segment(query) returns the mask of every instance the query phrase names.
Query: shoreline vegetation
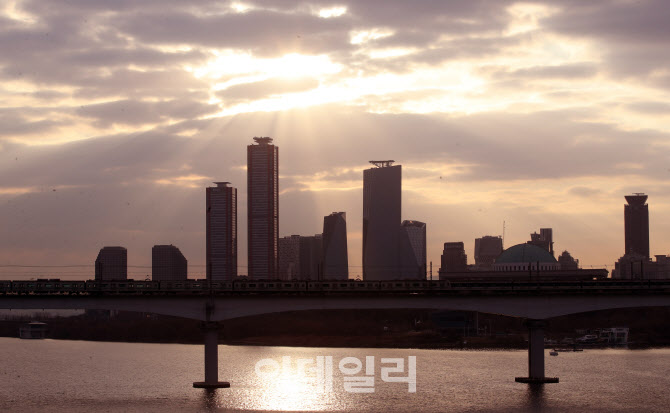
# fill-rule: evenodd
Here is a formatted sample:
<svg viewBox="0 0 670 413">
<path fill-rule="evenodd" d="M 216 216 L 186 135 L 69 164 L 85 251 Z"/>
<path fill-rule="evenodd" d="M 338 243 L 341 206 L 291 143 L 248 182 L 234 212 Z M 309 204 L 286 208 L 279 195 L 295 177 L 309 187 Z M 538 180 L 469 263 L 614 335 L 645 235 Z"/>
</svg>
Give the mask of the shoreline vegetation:
<svg viewBox="0 0 670 413">
<path fill-rule="evenodd" d="M 439 349 L 527 349 L 527 332 L 522 319 L 488 314 L 426 310 L 321 310 L 270 314 L 228 320 L 221 323 L 219 343 L 228 345 L 313 347 Z M 142 313 L 125 313 L 111 314 L 107 311 L 90 311 L 85 314 L 67 317 L 12 316 L 0 321 L 0 336 L 17 338 L 20 325 L 39 319 L 48 324 L 47 338 L 53 339 L 126 342 L 201 344 L 203 339 L 201 321 Z M 670 330 L 666 327 L 670 316 L 670 308 L 650 308 L 609 310 L 559 317 L 548 320 L 545 337 L 559 342 L 565 338 L 578 338 L 577 330 L 616 327 L 630 327 L 629 348 L 670 347 Z M 610 348 L 606 345 L 579 345 L 580 348 Z M 547 348 L 567 346 L 558 344 Z"/>
</svg>

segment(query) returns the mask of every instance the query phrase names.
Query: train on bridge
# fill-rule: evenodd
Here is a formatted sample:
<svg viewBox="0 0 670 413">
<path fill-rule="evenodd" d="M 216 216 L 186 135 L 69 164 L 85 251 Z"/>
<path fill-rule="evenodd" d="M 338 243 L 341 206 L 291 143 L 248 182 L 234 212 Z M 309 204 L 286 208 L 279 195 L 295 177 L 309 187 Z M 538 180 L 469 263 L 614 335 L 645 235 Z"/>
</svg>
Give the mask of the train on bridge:
<svg viewBox="0 0 670 413">
<path fill-rule="evenodd" d="M 104 281 L 94 280 L 84 281 L 53 279 L 39 279 L 35 280 L 0 280 L 0 295 L 161 295 L 290 294 L 337 294 L 348 293 L 355 294 L 372 293 L 376 294 L 395 293 L 411 294 L 512 293 L 541 291 L 545 293 L 553 291 L 560 292 L 589 292 L 623 290 L 644 290 L 656 292 L 670 292 L 670 280 L 512 280 L 404 280 L 382 281 L 334 280 L 306 281 L 254 280 L 245 279 L 226 281 L 194 280 L 167 281 L 129 280 Z"/>
</svg>

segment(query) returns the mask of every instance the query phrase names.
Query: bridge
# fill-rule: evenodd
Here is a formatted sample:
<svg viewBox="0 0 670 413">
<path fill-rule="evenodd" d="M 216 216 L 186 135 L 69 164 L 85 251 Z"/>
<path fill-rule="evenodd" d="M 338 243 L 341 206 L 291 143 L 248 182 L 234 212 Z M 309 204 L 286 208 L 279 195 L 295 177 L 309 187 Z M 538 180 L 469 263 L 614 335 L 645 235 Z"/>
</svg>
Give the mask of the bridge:
<svg viewBox="0 0 670 413">
<path fill-rule="evenodd" d="M 109 292 L 74 294 L 60 290 L 39 291 L 24 291 L 20 294 L 6 293 L 0 295 L 0 309 L 95 309 L 146 312 L 194 319 L 203 321 L 205 355 L 204 359 L 205 381 L 194 383 L 194 387 L 214 388 L 229 387 L 229 383 L 218 381 L 218 333 L 219 323 L 233 318 L 270 313 L 307 310 L 355 309 L 425 309 L 473 311 L 524 318 L 529 330 L 529 350 L 528 377 L 516 378 L 517 382 L 532 383 L 558 382 L 558 378 L 545 377 L 544 358 L 544 330 L 547 319 L 559 316 L 608 309 L 659 306 L 670 306 L 670 280 L 654 280 L 654 282 L 642 281 L 615 284 L 603 282 L 594 284 L 574 283 L 520 283 L 480 282 L 470 285 L 470 289 L 459 289 L 452 286 L 437 289 L 360 291 L 222 291 L 196 295 L 158 291 L 148 294 Z"/>
</svg>

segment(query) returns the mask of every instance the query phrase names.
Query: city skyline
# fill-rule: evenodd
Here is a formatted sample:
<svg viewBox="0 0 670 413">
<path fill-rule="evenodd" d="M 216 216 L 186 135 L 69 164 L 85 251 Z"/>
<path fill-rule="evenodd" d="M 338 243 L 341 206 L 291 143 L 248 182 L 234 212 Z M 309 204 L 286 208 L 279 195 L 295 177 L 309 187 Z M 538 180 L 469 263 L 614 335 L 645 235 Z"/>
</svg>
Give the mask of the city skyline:
<svg viewBox="0 0 670 413">
<path fill-rule="evenodd" d="M 231 180 L 240 192 L 238 210 L 246 211 L 246 161 L 243 148 L 251 136 L 273 136 L 282 150 L 279 235 L 318 233 L 325 213 L 347 211 L 351 276 L 360 275 L 362 242 L 362 173 L 369 159 L 396 159 L 403 164 L 403 217 L 415 218 L 427 223 L 427 259 L 437 267 L 444 241 L 463 240 L 468 257 L 474 257 L 472 240 L 483 235 L 502 235 L 502 223 L 506 222 L 506 246 L 527 241 L 527 234 L 538 228 L 552 227 L 556 238 L 555 252 L 567 250 L 584 266 L 611 267 L 624 252 L 624 225 L 621 215 L 621 195 L 642 192 L 650 195 L 650 256 L 670 253 L 670 213 L 668 99 L 666 4 L 657 1 L 592 3 L 568 2 L 438 2 L 418 7 L 400 2 L 381 8 L 375 3 L 310 1 L 294 7 L 271 5 L 265 1 L 170 6 L 170 31 L 165 31 L 164 7 L 157 3 L 58 3 L 51 8 L 20 0 L 0 6 L 4 23 L 0 29 L 0 51 L 3 105 L 0 111 L 0 262 L 4 265 L 86 265 L 86 274 L 92 274 L 92 258 L 105 244 L 126 246 L 131 277 L 149 274 L 151 245 L 178 244 L 193 271 L 205 274 L 205 224 L 202 218 L 202 188 L 219 179 Z M 240 273 L 245 272 L 246 248 L 240 248 Z M 238 242 L 247 246 L 246 226 L 240 227 Z M 2 277 L 10 277 L 20 270 L 2 266 Z M 55 275 L 79 270 L 48 268 Z"/>
</svg>

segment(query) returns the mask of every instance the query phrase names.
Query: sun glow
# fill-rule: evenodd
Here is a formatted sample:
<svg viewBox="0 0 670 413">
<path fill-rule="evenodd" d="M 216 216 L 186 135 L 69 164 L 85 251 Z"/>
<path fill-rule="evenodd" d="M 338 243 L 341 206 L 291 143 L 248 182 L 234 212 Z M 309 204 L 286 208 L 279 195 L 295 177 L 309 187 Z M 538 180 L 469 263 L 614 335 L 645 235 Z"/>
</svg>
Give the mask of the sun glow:
<svg viewBox="0 0 670 413">
<path fill-rule="evenodd" d="M 325 9 L 320 9 L 318 15 L 322 18 L 330 18 L 339 17 L 343 15 L 347 12 L 347 8 L 344 6 L 336 6 L 338 7 L 333 7 Z"/>
<path fill-rule="evenodd" d="M 394 33 L 394 31 L 388 29 L 380 28 L 372 28 L 374 29 L 366 30 L 354 31 L 350 32 L 350 43 L 354 45 L 359 45 L 373 40 L 380 39 L 386 37 L 392 36 Z"/>
<path fill-rule="evenodd" d="M 204 66 L 197 68 L 187 68 L 198 78 L 220 79 L 236 75 L 242 75 L 250 77 L 289 77 L 312 76 L 335 74 L 342 70 L 341 65 L 332 62 L 327 55 L 305 55 L 294 53 L 288 54 L 278 58 L 256 58 L 249 54 L 244 54 L 229 52 L 214 52 L 216 57 Z"/>
</svg>

